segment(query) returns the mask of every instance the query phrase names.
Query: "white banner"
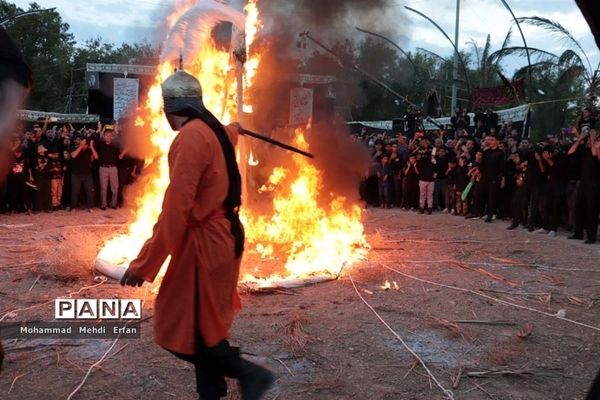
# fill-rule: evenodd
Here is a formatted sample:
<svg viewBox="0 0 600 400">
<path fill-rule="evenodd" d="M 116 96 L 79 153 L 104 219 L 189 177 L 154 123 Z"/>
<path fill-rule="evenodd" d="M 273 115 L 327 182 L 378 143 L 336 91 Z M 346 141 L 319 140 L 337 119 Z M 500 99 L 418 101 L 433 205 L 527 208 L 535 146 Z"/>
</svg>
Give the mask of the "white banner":
<svg viewBox="0 0 600 400">
<path fill-rule="evenodd" d="M 292 88 L 290 94 L 290 125 L 306 125 L 312 117 L 313 111 L 313 88 Z"/>
<path fill-rule="evenodd" d="M 135 111 L 138 106 L 139 96 L 139 79 L 118 78 L 114 78 L 114 92 L 113 96 L 114 114 L 113 118 L 117 121 L 125 117 L 131 116 Z"/>
</svg>

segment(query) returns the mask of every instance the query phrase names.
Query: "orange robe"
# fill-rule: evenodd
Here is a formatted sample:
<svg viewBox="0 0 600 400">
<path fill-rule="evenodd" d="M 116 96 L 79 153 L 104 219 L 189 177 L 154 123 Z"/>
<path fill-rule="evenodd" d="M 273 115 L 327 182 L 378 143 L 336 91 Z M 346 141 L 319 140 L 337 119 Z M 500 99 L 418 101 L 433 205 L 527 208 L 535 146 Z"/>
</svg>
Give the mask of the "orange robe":
<svg viewBox="0 0 600 400">
<path fill-rule="evenodd" d="M 215 134 L 204 122 L 195 119 L 185 125 L 174 140 L 169 152 L 170 183 L 166 191 L 161 213 L 154 227 L 152 237 L 146 242 L 137 258 L 130 265 L 131 272 L 149 282 L 154 280 L 167 256 L 172 256 L 155 302 L 154 327 L 155 341 L 163 348 L 184 354 L 195 354 L 196 334 L 200 333 L 206 345 L 212 347 L 228 337 L 234 316 L 241 306 L 237 288 L 241 258 L 235 259 L 234 248 L 235 240 L 230 231 L 230 222 L 222 215 L 222 205 L 227 195 L 229 183 L 224 154 Z M 229 125 L 225 129 L 233 145 L 237 142 L 238 129 Z"/>
</svg>

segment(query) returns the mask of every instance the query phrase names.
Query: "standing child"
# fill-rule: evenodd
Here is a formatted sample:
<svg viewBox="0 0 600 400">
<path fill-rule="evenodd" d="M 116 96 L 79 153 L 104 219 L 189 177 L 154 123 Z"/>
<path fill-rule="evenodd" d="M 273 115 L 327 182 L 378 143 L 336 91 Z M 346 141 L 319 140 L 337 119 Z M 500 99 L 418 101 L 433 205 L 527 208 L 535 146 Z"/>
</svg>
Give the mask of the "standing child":
<svg viewBox="0 0 600 400">
<path fill-rule="evenodd" d="M 381 206 L 381 208 L 389 208 L 392 202 L 391 196 L 393 188 L 393 172 L 389 164 L 389 159 L 387 155 L 381 156 L 381 162 L 377 166 L 377 175 L 379 187 L 379 195 Z"/>
<path fill-rule="evenodd" d="M 457 168 L 456 159 L 450 159 L 448 163 L 448 167 L 446 173 L 446 179 L 447 189 L 445 193 L 446 196 L 445 201 L 446 206 L 448 211 L 455 215 L 456 211 L 456 198 L 455 194 L 456 190 Z"/>
<path fill-rule="evenodd" d="M 404 176 L 403 185 L 403 195 L 402 206 L 407 210 L 417 209 L 419 205 L 419 186 L 418 175 L 416 169 L 416 155 L 412 154 L 409 157 L 408 162 L 403 171 Z"/>
<path fill-rule="evenodd" d="M 468 184 L 470 179 L 468 175 L 469 171 L 469 168 L 467 164 L 467 159 L 465 156 L 461 156 L 458 160 L 458 166 L 456 170 L 456 181 L 455 192 L 456 206 L 455 210 L 456 215 L 466 216 L 468 212 L 467 204 L 466 200 L 462 200 L 462 195 Z"/>
<path fill-rule="evenodd" d="M 425 151 L 420 156 L 416 164 L 416 168 L 419 179 L 419 191 L 420 195 L 419 200 L 419 211 L 422 215 L 426 210 L 428 214 L 432 214 L 434 185 L 435 179 L 435 166 L 432 157 L 431 152 Z"/>
<path fill-rule="evenodd" d="M 51 195 L 51 206 L 53 211 L 60 209 L 61 205 L 63 186 L 63 164 L 60 156 L 58 151 L 52 151 L 48 157 L 48 167 L 50 179 Z"/>
<path fill-rule="evenodd" d="M 49 167 L 49 159 L 46 154 L 47 150 L 43 144 L 39 144 L 37 147 L 37 154 L 35 161 L 33 172 L 34 183 L 35 185 L 34 189 L 35 193 L 34 195 L 35 203 L 34 210 L 38 212 L 41 211 L 49 212 L 51 205 L 51 189 Z"/>
</svg>

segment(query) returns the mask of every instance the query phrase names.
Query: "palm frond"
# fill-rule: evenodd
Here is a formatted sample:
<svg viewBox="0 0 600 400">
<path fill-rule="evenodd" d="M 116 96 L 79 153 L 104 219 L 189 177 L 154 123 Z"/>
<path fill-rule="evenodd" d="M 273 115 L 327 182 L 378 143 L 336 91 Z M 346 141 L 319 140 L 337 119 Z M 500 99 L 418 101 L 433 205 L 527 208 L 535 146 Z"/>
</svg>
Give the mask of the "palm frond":
<svg viewBox="0 0 600 400">
<path fill-rule="evenodd" d="M 556 68 L 556 64 L 552 61 L 541 61 L 531 65 L 532 72 L 535 71 L 541 71 L 547 69 Z M 521 79 L 527 77 L 529 66 L 525 66 L 518 69 L 514 72 L 513 76 L 513 80 Z"/>
<path fill-rule="evenodd" d="M 569 65 L 578 64 L 582 66 L 584 66 L 583 62 L 580 56 L 575 51 L 568 49 L 563 52 L 559 57 L 558 62 L 559 65 Z"/>
<path fill-rule="evenodd" d="M 560 87 L 564 85 L 573 85 L 576 80 L 580 77 L 584 75 L 585 71 L 585 67 L 583 65 L 579 65 L 575 64 L 561 71 L 556 81 L 557 83 L 557 87 Z"/>
<path fill-rule="evenodd" d="M 511 26 L 505 38 L 501 47 L 501 49 L 508 48 L 512 39 L 512 26 Z"/>
<path fill-rule="evenodd" d="M 550 52 L 536 48 L 532 48 L 530 47 L 526 48 L 522 46 L 511 46 L 498 50 L 490 55 L 490 60 L 495 62 L 499 61 L 503 58 L 509 56 L 526 56 L 528 48 L 530 55 L 536 55 L 541 58 L 558 59 L 558 56 Z"/>
<path fill-rule="evenodd" d="M 477 69 L 478 67 L 479 69 L 482 64 L 481 63 L 481 58 L 479 48 L 477 44 L 473 38 L 472 37 L 468 43 L 469 44 L 473 47 L 473 51 L 475 54 L 477 62 L 476 60 Z"/>
<path fill-rule="evenodd" d="M 518 18 L 518 21 L 523 22 L 527 24 L 532 26 L 539 27 L 555 34 L 563 37 L 566 41 L 570 42 L 575 45 L 585 58 L 589 67 L 589 71 L 593 71 L 588 57 L 586 53 L 583 49 L 579 42 L 574 38 L 570 31 L 565 28 L 559 23 L 555 21 L 543 17 L 535 16 L 532 17 L 524 17 Z"/>
<path fill-rule="evenodd" d="M 518 94 L 514 86 L 510 80 L 499 71 L 496 72 L 499 76 L 504 86 L 508 89 L 510 93 L 512 98 L 517 102 L 519 102 L 519 99 Z"/>
<path fill-rule="evenodd" d="M 481 56 L 483 63 L 486 63 L 490 53 L 491 47 L 491 35 L 489 34 L 488 33 L 485 46 L 483 50 L 482 57 Z"/>
<path fill-rule="evenodd" d="M 417 51 L 425 54 L 437 59 L 443 63 L 449 62 L 447 61 L 449 60 L 440 55 L 434 52 L 423 48 L 417 47 L 416 49 Z"/>
</svg>

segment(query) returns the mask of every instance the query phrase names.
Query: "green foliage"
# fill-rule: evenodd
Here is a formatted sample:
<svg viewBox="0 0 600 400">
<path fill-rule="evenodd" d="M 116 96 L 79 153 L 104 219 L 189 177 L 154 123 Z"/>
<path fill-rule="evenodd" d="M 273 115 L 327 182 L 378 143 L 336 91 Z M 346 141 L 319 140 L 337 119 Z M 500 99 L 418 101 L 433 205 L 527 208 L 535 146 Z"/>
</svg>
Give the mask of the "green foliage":
<svg viewBox="0 0 600 400">
<path fill-rule="evenodd" d="M 85 91 L 85 64 L 89 62 L 108 63 L 128 63 L 137 59 L 146 59 L 155 57 L 155 50 L 148 43 L 127 44 L 117 47 L 98 38 L 85 42 L 82 46 L 78 46 L 69 30 L 69 25 L 63 21 L 59 13 L 55 10 L 14 18 L 17 15 L 27 11 L 33 11 L 43 9 L 36 3 L 31 3 L 28 10 L 24 10 L 5 0 L 0 0 L 0 21 L 8 20 L 5 26 L 8 33 L 20 47 L 34 74 L 34 88 L 28 100 L 27 108 L 35 110 L 62 112 L 66 111 L 70 93 L 77 97 L 70 111 L 85 112 L 86 107 L 84 95 Z M 71 73 L 73 73 L 73 87 L 71 87 Z"/>
</svg>

